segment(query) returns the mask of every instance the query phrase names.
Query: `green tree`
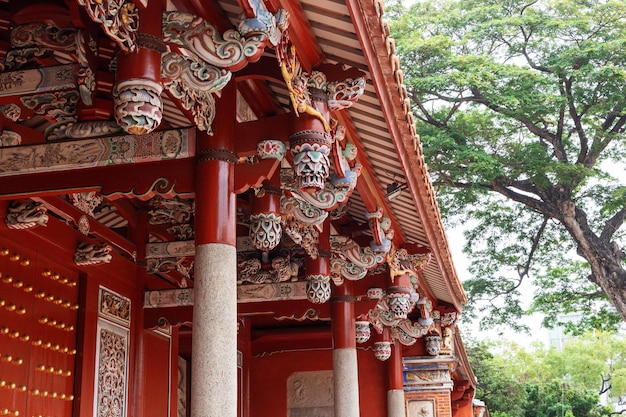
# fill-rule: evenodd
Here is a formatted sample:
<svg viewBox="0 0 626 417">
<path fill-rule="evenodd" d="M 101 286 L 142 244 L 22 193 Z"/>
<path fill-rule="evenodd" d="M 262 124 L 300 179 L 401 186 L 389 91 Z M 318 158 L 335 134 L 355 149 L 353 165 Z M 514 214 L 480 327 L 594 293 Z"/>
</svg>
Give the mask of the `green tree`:
<svg viewBox="0 0 626 417">
<path fill-rule="evenodd" d="M 395 39 L 430 174 L 437 188 L 444 220 L 468 225 L 465 251 L 470 260 L 472 278 L 464 283 L 472 302 L 488 313 L 488 325 L 507 324 L 518 327 L 519 316 L 537 310 L 547 315 L 546 325 L 555 325 L 558 313 L 586 311 L 581 327 L 612 328 L 626 316 L 626 279 L 623 224 L 626 218 L 626 185 L 620 163 L 626 155 L 626 3 L 622 0 L 422 0 L 406 6 L 397 0 L 387 6 L 392 35 Z M 527 279 L 533 280 L 537 292 L 530 312 L 520 302 L 520 284 Z"/>
<path fill-rule="evenodd" d="M 524 384 L 517 380 L 514 375 L 505 370 L 505 359 L 499 355 L 495 355 L 491 352 L 492 346 L 484 342 L 476 342 L 470 341 L 466 346 L 468 356 L 478 382 L 476 388 L 475 396 L 485 402 L 492 417 L 523 417 L 526 400 L 526 393 Z"/>
<path fill-rule="evenodd" d="M 610 387 L 612 397 L 620 398 L 625 393 L 612 377 L 626 368 L 624 357 L 626 339 L 612 334 L 597 333 L 574 339 L 567 342 L 562 350 L 535 345 L 529 351 L 512 342 L 491 343 L 468 341 L 467 350 L 469 359 L 478 381 L 476 392 L 476 397 L 486 402 L 492 416 L 501 417 L 597 417 L 624 413 L 626 409 L 614 411 L 609 407 L 600 405 L 600 394 Z"/>
</svg>

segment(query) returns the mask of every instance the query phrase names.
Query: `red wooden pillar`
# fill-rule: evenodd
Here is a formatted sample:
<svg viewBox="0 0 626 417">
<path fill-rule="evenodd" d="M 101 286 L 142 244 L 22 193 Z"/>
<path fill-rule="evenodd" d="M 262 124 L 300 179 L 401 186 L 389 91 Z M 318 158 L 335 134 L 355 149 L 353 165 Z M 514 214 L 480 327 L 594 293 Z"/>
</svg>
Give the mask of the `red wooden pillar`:
<svg viewBox="0 0 626 417">
<path fill-rule="evenodd" d="M 237 160 L 234 150 L 234 124 L 236 120 L 236 89 L 232 82 L 222 92 L 222 96 L 217 102 L 213 137 L 199 132 L 195 176 L 196 199 L 195 204 L 195 236 L 194 299 L 192 349 L 191 417 L 237 417 L 237 342 L 236 255 L 236 200 L 233 192 L 234 180 L 234 165 Z"/>
<path fill-rule="evenodd" d="M 387 399 L 388 417 L 405 417 L 406 415 L 405 409 L 403 373 L 402 348 L 401 344 L 396 340 L 392 345 L 392 353 L 388 363 L 389 388 L 388 389 Z"/>
<path fill-rule="evenodd" d="M 331 300 L 331 312 L 333 343 L 334 399 L 335 417 L 360 417 L 359 403 L 358 368 L 356 346 L 354 303 L 354 297 L 352 293 L 352 282 L 346 280 L 342 285 L 334 288 L 334 294 Z"/>
</svg>

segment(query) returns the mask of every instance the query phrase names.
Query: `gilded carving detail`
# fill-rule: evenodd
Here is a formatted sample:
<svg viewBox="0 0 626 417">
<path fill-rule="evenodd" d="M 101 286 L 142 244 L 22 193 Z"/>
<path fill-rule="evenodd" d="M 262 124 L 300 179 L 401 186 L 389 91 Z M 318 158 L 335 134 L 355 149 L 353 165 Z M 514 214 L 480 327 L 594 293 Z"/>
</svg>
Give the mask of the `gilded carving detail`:
<svg viewBox="0 0 626 417">
<path fill-rule="evenodd" d="M 78 3 L 84 7 L 88 15 L 94 22 L 101 23 L 102 27 L 109 37 L 116 42 L 123 51 L 128 52 L 134 51 L 137 47 L 136 42 L 137 31 L 139 26 L 139 20 L 137 10 L 135 4 L 129 1 L 119 0 L 78 0 Z"/>
</svg>

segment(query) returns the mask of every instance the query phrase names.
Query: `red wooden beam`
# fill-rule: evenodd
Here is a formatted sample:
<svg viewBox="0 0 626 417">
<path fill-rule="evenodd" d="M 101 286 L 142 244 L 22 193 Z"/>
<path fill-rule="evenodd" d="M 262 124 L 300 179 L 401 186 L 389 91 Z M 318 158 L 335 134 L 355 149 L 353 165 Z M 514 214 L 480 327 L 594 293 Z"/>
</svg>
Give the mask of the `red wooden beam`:
<svg viewBox="0 0 626 417">
<path fill-rule="evenodd" d="M 34 174 L 25 174 L 3 177 L 0 187 L 0 200 L 7 199 L 23 198 L 35 196 L 49 196 L 76 192 L 99 191 L 104 195 L 115 199 L 125 197 L 134 197 L 147 199 L 151 193 L 186 195 L 193 195 L 193 159 L 181 159 L 177 160 L 161 161 L 156 163 L 134 164 L 99 167 L 89 169 L 47 172 Z"/>
<path fill-rule="evenodd" d="M 110 244 L 128 255 L 131 259 L 135 260 L 137 251 L 136 245 L 132 242 L 100 223 L 91 216 L 89 222 L 90 229 L 89 234 L 99 238 Z M 33 200 L 42 202 L 48 209 L 75 227 L 78 227 L 79 219 L 85 214 L 67 201 L 58 197 L 52 196 L 44 197 L 32 197 Z"/>
</svg>

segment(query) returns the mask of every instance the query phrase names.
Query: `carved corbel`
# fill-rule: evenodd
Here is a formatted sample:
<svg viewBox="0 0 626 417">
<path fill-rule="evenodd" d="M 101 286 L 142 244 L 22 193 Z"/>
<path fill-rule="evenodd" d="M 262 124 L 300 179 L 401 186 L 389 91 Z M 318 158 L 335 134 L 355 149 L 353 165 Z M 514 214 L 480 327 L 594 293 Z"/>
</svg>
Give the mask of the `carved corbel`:
<svg viewBox="0 0 626 417">
<path fill-rule="evenodd" d="M 307 297 L 310 302 L 318 304 L 324 303 L 330 299 L 331 291 L 331 287 L 330 283 L 331 279 L 330 252 L 330 220 L 326 219 L 322 225 L 322 229 L 319 234 L 318 252 L 318 256 L 314 258 L 310 256 L 305 259 L 305 264 L 306 278 L 307 282 L 306 287 Z"/>
<path fill-rule="evenodd" d="M 363 248 L 351 239 L 344 236 L 331 236 L 331 247 L 332 255 L 331 266 L 335 282 L 340 283 L 345 278 L 351 280 L 359 280 L 366 276 L 368 272 L 384 262 L 386 258 L 386 253 L 374 251 L 369 247 Z"/>
<path fill-rule="evenodd" d="M 92 217 L 94 216 L 94 210 L 103 202 L 103 197 L 93 190 L 89 192 L 75 193 L 70 194 L 70 199 L 73 205 L 77 208 L 82 212 Z"/>
<path fill-rule="evenodd" d="M 38 226 L 46 226 L 48 221 L 47 208 L 40 202 L 36 202 L 29 199 L 25 201 L 14 201 L 10 203 L 6 217 L 5 222 L 9 229 L 19 229 L 17 230 L 29 229 Z"/>
<path fill-rule="evenodd" d="M 5 129 L 0 132 L 0 147 L 15 146 L 21 144 L 21 136 L 19 133 Z"/>
<path fill-rule="evenodd" d="M 215 100 L 212 93 L 221 90 L 230 81 L 232 73 L 226 70 L 188 56 L 184 56 L 174 52 L 167 52 L 161 56 L 162 66 L 161 74 L 164 80 L 164 86 L 172 96 L 178 99 L 185 110 L 191 111 L 197 127 L 201 130 L 211 133 L 211 125 L 215 116 Z"/>
<path fill-rule="evenodd" d="M 137 46 L 136 42 L 137 32 L 139 25 L 139 17 L 136 5 L 132 1 L 102 0 L 78 0 L 78 3 L 83 6 L 91 19 L 96 23 L 100 23 L 103 29 L 112 40 L 116 42 L 123 51 L 128 52 L 132 52 L 136 50 Z"/>
<path fill-rule="evenodd" d="M 270 180 L 260 188 L 256 194 L 251 197 L 251 204 L 250 227 L 249 233 L 254 246 L 261 251 L 268 252 L 275 248 L 280 242 L 282 235 L 282 219 L 280 211 L 280 203 L 282 192 L 280 188 L 276 183 L 279 180 L 272 181 Z M 278 177 L 277 173 L 274 177 Z"/>
<path fill-rule="evenodd" d="M 110 254 L 112 247 L 107 244 L 97 244 L 84 242 L 80 242 L 74 255 L 74 263 L 78 266 L 90 266 L 110 263 L 112 259 L 112 255 Z"/>
<path fill-rule="evenodd" d="M 366 217 L 372 231 L 373 239 L 370 245 L 373 251 L 387 253 L 391 248 L 391 239 L 393 236 L 389 234 L 392 233 L 390 219 L 383 216 L 382 208 L 380 208 L 374 212 L 367 212 Z"/>
<path fill-rule="evenodd" d="M 198 58 L 208 64 L 231 71 L 236 71 L 244 67 L 249 62 L 254 62 L 260 58 L 267 44 L 280 39 L 287 26 L 287 13 L 282 11 L 272 16 L 262 5 L 257 12 L 257 17 L 239 20 L 238 30 L 230 29 L 221 34 L 216 28 L 207 21 L 190 13 L 178 11 L 163 12 L 163 32 L 165 42 L 173 43 L 185 49 Z"/>
</svg>

